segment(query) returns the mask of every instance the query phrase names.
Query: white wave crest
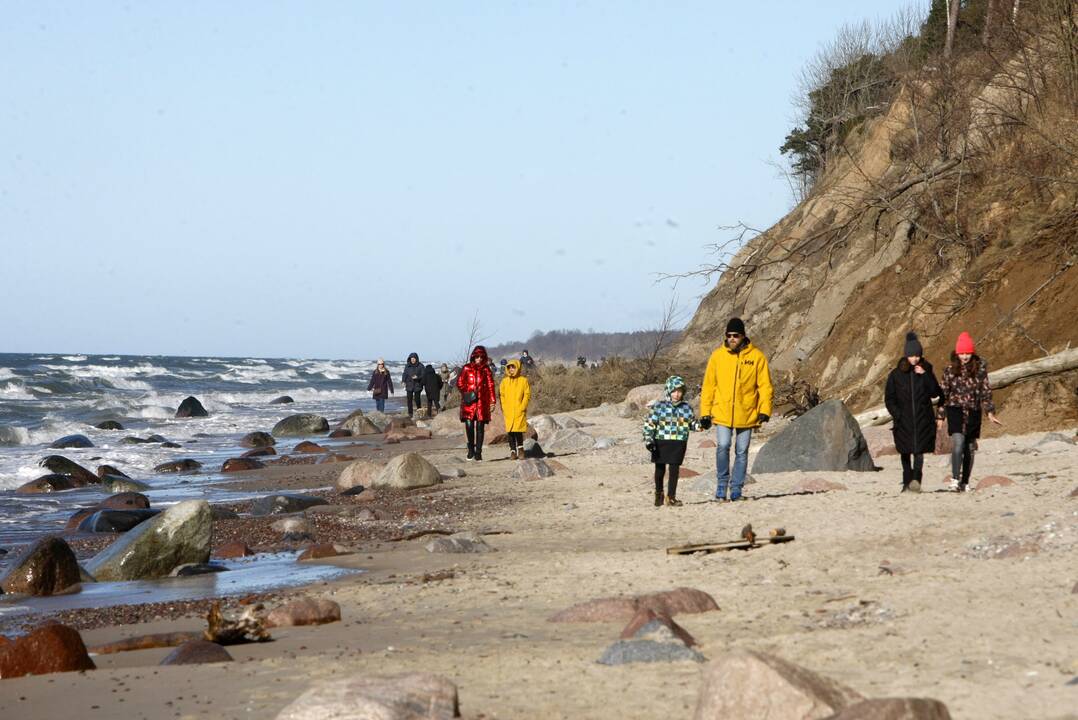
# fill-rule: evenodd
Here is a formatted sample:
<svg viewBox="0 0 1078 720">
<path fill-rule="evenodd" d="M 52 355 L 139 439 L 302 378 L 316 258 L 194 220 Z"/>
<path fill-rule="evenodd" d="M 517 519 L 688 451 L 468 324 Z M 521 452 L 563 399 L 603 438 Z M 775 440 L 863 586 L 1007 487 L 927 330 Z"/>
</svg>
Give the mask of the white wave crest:
<svg viewBox="0 0 1078 720">
<path fill-rule="evenodd" d="M 11 379 L 16 377 L 14 373 L 11 369 L 7 368 L 0 367 L 0 380 L 6 380 Z"/>
<path fill-rule="evenodd" d="M 21 383 L 17 382 L 7 382 L 0 386 L 0 398 L 8 400 L 32 400 L 36 399 L 34 395 L 27 390 Z"/>
<path fill-rule="evenodd" d="M 285 381 L 298 379 L 298 374 L 295 369 L 275 369 L 267 364 L 249 366 L 242 366 L 230 365 L 225 373 L 221 375 L 222 379 L 245 384 L 256 384 L 268 381 Z"/>
<path fill-rule="evenodd" d="M 65 360 L 73 362 L 83 362 L 87 360 L 87 356 L 83 355 L 69 355 L 65 356 L 60 356 Z"/>
</svg>

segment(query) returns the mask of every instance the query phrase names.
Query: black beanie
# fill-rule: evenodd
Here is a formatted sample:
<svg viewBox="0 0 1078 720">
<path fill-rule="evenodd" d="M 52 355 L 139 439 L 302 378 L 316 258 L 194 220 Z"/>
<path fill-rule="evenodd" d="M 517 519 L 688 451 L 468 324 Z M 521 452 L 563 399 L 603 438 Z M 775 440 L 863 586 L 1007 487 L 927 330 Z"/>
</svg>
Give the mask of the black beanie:
<svg viewBox="0 0 1078 720">
<path fill-rule="evenodd" d="M 735 332 L 745 336 L 746 332 L 744 323 L 740 318 L 734 317 L 729 320 L 725 332 L 728 333 Z"/>
<path fill-rule="evenodd" d="M 907 332 L 904 348 L 904 356 L 923 356 L 923 348 L 915 332 Z"/>
</svg>

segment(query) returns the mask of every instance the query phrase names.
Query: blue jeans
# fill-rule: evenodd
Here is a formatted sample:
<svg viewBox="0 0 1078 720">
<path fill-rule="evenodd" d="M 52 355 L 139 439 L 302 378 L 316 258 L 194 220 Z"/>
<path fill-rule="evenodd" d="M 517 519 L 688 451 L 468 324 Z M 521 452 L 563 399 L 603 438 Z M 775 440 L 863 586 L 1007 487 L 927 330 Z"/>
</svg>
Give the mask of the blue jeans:
<svg viewBox="0 0 1078 720">
<path fill-rule="evenodd" d="M 384 397 L 377 397 L 374 398 L 376 405 L 376 409 L 380 412 L 384 412 L 385 408 L 385 403 L 386 401 Z"/>
<path fill-rule="evenodd" d="M 719 425 L 716 428 L 716 465 L 717 487 L 715 497 L 719 499 L 726 499 L 727 486 L 730 486 L 730 500 L 740 499 L 746 475 L 748 452 L 753 428 L 735 429 Z M 735 450 L 732 482 L 730 476 L 729 455 L 732 443 Z"/>
</svg>

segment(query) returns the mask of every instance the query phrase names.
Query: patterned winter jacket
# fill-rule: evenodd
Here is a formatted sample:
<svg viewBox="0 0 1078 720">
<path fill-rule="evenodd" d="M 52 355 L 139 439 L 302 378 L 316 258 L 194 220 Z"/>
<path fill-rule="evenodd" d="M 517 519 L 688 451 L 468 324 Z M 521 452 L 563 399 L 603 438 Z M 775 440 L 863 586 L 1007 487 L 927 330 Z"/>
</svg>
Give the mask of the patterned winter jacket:
<svg viewBox="0 0 1078 720">
<path fill-rule="evenodd" d="M 643 437 L 645 444 L 658 440 L 687 441 L 691 431 L 701 429 L 690 405 L 683 400 L 675 405 L 670 396 L 673 389 L 685 386 L 677 376 L 667 381 L 664 399 L 654 404 L 643 425 Z"/>
<path fill-rule="evenodd" d="M 940 382 L 943 398 L 939 405 L 937 416 L 941 419 L 946 417 L 946 407 L 957 407 L 967 411 L 980 410 L 986 413 L 995 411 L 986 363 L 975 355 L 973 359 L 978 362 L 979 367 L 973 378 L 963 373 L 956 374 L 950 365 L 945 368 Z"/>
</svg>

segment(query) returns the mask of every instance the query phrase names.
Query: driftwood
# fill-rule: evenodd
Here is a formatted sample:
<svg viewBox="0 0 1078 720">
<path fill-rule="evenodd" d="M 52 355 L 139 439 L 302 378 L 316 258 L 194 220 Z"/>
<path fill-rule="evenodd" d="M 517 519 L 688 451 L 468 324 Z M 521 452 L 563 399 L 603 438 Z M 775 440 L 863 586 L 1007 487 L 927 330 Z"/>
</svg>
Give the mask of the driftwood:
<svg viewBox="0 0 1078 720">
<path fill-rule="evenodd" d="M 203 640 L 203 634 L 199 632 L 173 632 L 171 633 L 159 633 L 129 638 L 115 642 L 102 644 L 88 648 L 88 652 L 93 655 L 100 655 L 155 648 L 175 647 L 191 640 Z"/>
<path fill-rule="evenodd" d="M 698 553 L 711 553 L 730 550 L 749 550 L 766 545 L 790 542 L 796 540 L 794 535 L 773 535 L 766 538 L 757 537 L 752 531 L 750 526 L 746 526 L 748 533 L 743 530 L 743 536 L 747 534 L 750 538 L 730 542 L 710 543 L 703 543 L 672 547 L 667 549 L 667 555 L 686 555 Z"/>
<path fill-rule="evenodd" d="M 1078 368 L 1078 348 L 1072 348 L 1049 356 L 1026 362 L 1011 365 L 989 373 L 988 378 L 992 389 L 1000 389 L 1024 380 L 1042 375 L 1060 373 Z M 884 425 L 892 419 L 885 406 L 879 406 L 856 415 L 855 419 L 860 426 Z"/>
<path fill-rule="evenodd" d="M 202 639 L 221 645 L 231 645 L 252 642 L 264 642 L 272 639 L 264 623 L 264 618 L 260 617 L 259 613 L 264 607 L 260 604 L 246 607 L 237 619 L 233 620 L 225 617 L 221 612 L 220 603 L 215 601 L 206 616 L 208 628 L 202 633 Z"/>
</svg>

